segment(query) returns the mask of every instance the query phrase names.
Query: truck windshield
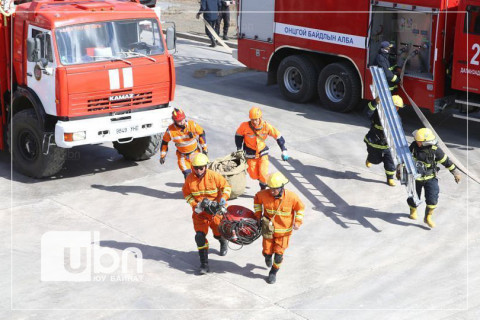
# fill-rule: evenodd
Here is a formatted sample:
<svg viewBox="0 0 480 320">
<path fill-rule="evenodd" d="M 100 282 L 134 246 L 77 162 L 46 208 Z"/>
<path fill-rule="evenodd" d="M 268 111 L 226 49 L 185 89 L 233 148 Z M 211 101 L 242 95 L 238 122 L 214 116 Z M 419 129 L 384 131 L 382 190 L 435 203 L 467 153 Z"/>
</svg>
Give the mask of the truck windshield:
<svg viewBox="0 0 480 320">
<path fill-rule="evenodd" d="M 92 23 L 88 24 L 75 25 L 59 28 L 55 32 L 56 40 L 60 62 L 65 65 L 89 63 L 97 61 L 102 61 L 114 59 L 140 58 L 146 55 L 150 56 L 164 53 L 164 48 L 158 24 L 155 19 L 137 19 L 135 20 L 124 20 Z"/>
</svg>

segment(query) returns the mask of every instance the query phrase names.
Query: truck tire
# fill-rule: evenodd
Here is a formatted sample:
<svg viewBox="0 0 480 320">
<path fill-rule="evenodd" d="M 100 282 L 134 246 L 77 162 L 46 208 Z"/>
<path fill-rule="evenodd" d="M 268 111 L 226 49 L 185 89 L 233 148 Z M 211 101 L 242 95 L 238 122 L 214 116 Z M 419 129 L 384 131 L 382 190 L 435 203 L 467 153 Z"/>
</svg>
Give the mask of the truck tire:
<svg viewBox="0 0 480 320">
<path fill-rule="evenodd" d="M 277 79 L 282 95 L 288 100 L 295 102 L 304 103 L 310 101 L 315 95 L 316 83 L 318 74 L 315 66 L 308 57 L 299 55 L 292 55 L 294 56 L 289 56 L 282 60 L 278 68 L 277 75 Z"/>
<path fill-rule="evenodd" d="M 17 171 L 27 176 L 35 178 L 42 178 L 54 175 L 62 169 L 66 160 L 67 150 L 54 145 L 49 146 L 48 154 L 43 154 L 42 145 L 44 137 L 44 132 L 37 118 L 34 110 L 30 109 L 18 111 L 13 117 L 12 122 L 9 126 L 8 133 L 8 139 L 9 149 L 12 156 L 13 164 Z"/>
<path fill-rule="evenodd" d="M 341 112 L 348 112 L 353 110 L 357 106 L 360 101 L 361 93 L 361 84 L 355 69 L 346 63 L 333 63 L 326 66 L 320 73 L 318 80 L 318 93 L 321 105 L 331 110 Z"/>
<path fill-rule="evenodd" d="M 114 147 L 124 158 L 128 160 L 135 161 L 148 160 L 158 152 L 162 138 L 161 134 L 155 135 L 133 139 L 133 141 L 126 143 L 113 142 Z"/>
</svg>

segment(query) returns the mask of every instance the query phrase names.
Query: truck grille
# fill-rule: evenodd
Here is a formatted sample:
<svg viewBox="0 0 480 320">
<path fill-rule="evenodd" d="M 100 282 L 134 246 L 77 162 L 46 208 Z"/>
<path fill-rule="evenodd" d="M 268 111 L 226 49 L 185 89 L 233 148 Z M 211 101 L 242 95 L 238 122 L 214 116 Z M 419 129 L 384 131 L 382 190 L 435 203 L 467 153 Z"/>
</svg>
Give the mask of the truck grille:
<svg viewBox="0 0 480 320">
<path fill-rule="evenodd" d="M 108 97 L 89 99 L 87 102 L 87 111 L 90 112 L 113 109 L 135 107 L 143 105 L 152 103 L 153 94 L 150 90 L 149 92 L 133 93 L 130 91 L 122 91 L 113 93 Z"/>
</svg>

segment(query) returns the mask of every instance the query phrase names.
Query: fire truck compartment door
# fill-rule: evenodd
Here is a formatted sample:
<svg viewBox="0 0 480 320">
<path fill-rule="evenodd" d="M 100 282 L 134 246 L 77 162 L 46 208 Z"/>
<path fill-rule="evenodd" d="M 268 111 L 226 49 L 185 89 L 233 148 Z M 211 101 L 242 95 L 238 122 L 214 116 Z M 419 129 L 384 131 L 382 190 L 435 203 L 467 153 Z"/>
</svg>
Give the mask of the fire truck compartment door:
<svg viewBox="0 0 480 320">
<path fill-rule="evenodd" d="M 40 63 L 27 61 L 26 79 L 28 87 L 36 93 L 40 100 L 46 113 L 55 116 L 57 115 L 55 99 L 55 77 L 56 63 L 55 63 L 51 32 L 48 30 L 29 25 L 28 36 L 32 38 L 39 37 L 41 38 L 40 58 L 45 58 L 48 62 L 47 66 L 43 68 Z"/>
<path fill-rule="evenodd" d="M 459 90 L 480 93 L 480 2 L 479 5 L 467 5 L 466 12 L 459 14 L 456 33 L 454 51 L 452 79 L 452 88 Z"/>
<path fill-rule="evenodd" d="M 269 42 L 273 40 L 274 26 L 274 22 L 275 0 L 264 0 L 260 1 L 256 0 L 241 0 L 240 28 L 240 33 L 243 38 Z"/>
</svg>

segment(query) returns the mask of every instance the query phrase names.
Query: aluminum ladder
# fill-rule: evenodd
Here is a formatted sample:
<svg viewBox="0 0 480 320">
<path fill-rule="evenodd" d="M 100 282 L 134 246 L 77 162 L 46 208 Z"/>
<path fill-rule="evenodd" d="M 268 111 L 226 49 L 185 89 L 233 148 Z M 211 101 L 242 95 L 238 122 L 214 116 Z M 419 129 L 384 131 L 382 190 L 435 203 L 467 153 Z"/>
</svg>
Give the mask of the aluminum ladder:
<svg viewBox="0 0 480 320">
<path fill-rule="evenodd" d="M 422 202 L 416 194 L 415 179 L 420 176 L 417 171 L 415 162 L 409 149 L 409 145 L 405 136 L 401 120 L 396 110 L 385 74 L 382 68 L 375 66 L 371 66 L 370 69 L 373 79 L 373 84 L 370 88 L 374 97 L 379 97 L 380 101 L 377 106 L 378 115 L 383 128 L 387 143 L 390 148 L 396 167 L 401 166 L 402 168 L 400 178 L 401 184 L 405 185 L 407 189 L 408 197 L 412 197 L 417 206 Z"/>
</svg>

